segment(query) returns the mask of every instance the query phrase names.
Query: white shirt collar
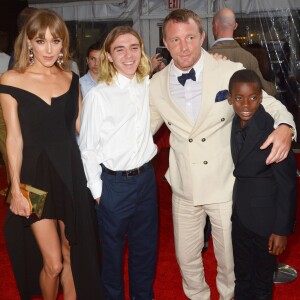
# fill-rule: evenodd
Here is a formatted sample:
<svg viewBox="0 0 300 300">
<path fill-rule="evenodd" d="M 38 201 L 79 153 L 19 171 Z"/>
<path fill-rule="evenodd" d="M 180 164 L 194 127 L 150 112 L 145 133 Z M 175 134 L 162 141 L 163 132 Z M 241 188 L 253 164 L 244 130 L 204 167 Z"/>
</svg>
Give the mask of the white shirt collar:
<svg viewBox="0 0 300 300">
<path fill-rule="evenodd" d="M 98 83 L 93 79 L 93 78 L 91 74 L 90 70 L 89 70 L 86 75 L 87 75 L 88 79 L 96 84 Z"/>
<path fill-rule="evenodd" d="M 194 66 L 190 69 L 187 71 L 183 71 L 176 67 L 173 60 L 171 61 L 170 72 L 176 76 L 176 77 L 180 76 L 184 73 L 188 73 L 191 69 L 194 68 L 196 75 L 196 80 L 198 80 L 203 69 L 204 62 L 204 58 L 203 51 L 202 52 L 200 58 Z"/>
<path fill-rule="evenodd" d="M 220 38 L 216 40 L 215 41 L 212 45 L 212 46 L 221 41 L 232 40 L 234 40 L 234 38 Z"/>
<path fill-rule="evenodd" d="M 136 73 L 132 79 L 130 79 L 127 77 L 119 73 L 117 73 L 115 78 L 115 82 L 120 88 L 124 88 L 132 84 L 138 83 L 137 82 L 136 77 Z"/>
</svg>

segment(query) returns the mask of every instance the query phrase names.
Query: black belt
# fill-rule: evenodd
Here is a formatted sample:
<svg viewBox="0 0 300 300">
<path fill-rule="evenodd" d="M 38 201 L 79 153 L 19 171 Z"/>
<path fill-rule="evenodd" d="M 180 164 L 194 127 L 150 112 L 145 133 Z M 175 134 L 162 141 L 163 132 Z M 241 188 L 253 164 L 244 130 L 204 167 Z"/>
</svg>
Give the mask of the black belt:
<svg viewBox="0 0 300 300">
<path fill-rule="evenodd" d="M 102 164 L 101 165 L 104 172 L 109 174 L 112 175 L 116 175 L 120 174 L 120 175 L 129 177 L 138 175 L 144 172 L 148 167 L 152 166 L 152 162 L 150 161 L 139 167 L 134 169 L 122 171 L 114 171 L 108 168 Z"/>
</svg>

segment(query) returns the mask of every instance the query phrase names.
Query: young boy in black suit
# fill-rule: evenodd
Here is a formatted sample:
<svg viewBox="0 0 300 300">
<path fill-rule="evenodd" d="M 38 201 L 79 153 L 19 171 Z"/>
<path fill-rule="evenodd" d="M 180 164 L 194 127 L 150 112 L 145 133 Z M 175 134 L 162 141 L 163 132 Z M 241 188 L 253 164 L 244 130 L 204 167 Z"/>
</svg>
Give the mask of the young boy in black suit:
<svg viewBox="0 0 300 300">
<path fill-rule="evenodd" d="M 290 151 L 287 158 L 283 162 L 266 165 L 265 161 L 270 152 L 270 147 L 265 150 L 260 150 L 260 147 L 269 134 L 274 130 L 274 120 L 264 109 L 261 104 L 262 98 L 262 85 L 258 76 L 253 71 L 245 69 L 236 72 L 230 79 L 228 101 L 236 113 L 232 123 L 231 142 L 232 157 L 235 165 L 234 175 L 236 179 L 234 184 L 233 197 L 232 235 L 236 282 L 235 291 L 235 300 L 262 300 L 272 299 L 272 291 L 273 275 L 276 265 L 276 256 L 285 250 L 287 243 L 287 236 L 292 232 L 295 219 L 297 196 L 296 164 L 294 154 Z"/>
</svg>

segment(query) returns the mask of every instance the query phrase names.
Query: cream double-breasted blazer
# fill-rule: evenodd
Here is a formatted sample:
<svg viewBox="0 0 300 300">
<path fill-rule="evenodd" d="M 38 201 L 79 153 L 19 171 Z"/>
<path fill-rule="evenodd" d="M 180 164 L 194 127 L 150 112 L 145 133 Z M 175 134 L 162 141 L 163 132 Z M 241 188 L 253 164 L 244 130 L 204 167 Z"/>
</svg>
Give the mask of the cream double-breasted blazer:
<svg viewBox="0 0 300 300">
<path fill-rule="evenodd" d="M 184 112 L 173 101 L 169 91 L 169 79 L 170 65 L 153 76 L 150 82 L 150 104 L 152 133 L 155 133 L 164 121 L 170 130 L 170 146 L 169 167 L 166 177 L 172 188 L 172 192 L 178 196 L 187 199 L 191 199 L 195 205 L 219 203 L 232 200 L 232 192 L 234 179 L 233 174 L 233 164 L 231 156 L 230 141 L 231 124 L 234 114 L 232 107 L 226 100 L 216 102 L 216 95 L 221 91 L 228 90 L 229 79 L 235 71 L 243 68 L 242 64 L 229 61 L 217 61 L 202 48 L 202 54 L 204 58 L 202 97 L 199 114 L 196 122 L 192 123 Z M 287 123 L 295 127 L 292 116 L 278 100 L 264 93 L 263 98 L 263 105 L 275 120 L 275 125 L 282 123 Z"/>
</svg>

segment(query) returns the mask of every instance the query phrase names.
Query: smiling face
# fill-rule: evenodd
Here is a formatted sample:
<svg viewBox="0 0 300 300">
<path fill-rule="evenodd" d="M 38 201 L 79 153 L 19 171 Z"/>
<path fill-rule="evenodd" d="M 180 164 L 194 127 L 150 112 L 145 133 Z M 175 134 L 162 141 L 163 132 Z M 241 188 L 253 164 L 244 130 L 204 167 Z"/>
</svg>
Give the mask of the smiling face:
<svg viewBox="0 0 300 300">
<path fill-rule="evenodd" d="M 197 62 L 201 56 L 201 47 L 203 43 L 205 37 L 205 33 L 200 34 L 199 27 L 195 21 L 191 18 L 189 18 L 187 23 L 185 22 L 179 22 L 171 20 L 166 24 L 164 30 L 165 34 L 164 43 L 166 47 L 169 51 L 174 61 L 175 66 L 181 70 L 186 71 L 192 68 Z"/>
<path fill-rule="evenodd" d="M 55 63 L 57 60 L 62 48 L 62 39 L 57 37 L 54 38 L 51 33 L 49 29 L 50 28 L 47 28 L 43 37 L 39 36 L 39 34 L 38 34 L 33 38 L 30 40 L 28 40 L 28 46 L 32 48 L 34 56 L 34 65 L 41 65 L 47 67 L 52 67 Z"/>
<path fill-rule="evenodd" d="M 118 36 L 111 45 L 109 53 L 107 53 L 108 59 L 114 66 L 117 72 L 130 79 L 134 77 L 140 62 L 141 58 L 141 53 L 142 53 L 140 44 L 138 39 L 133 35 L 129 33 L 127 33 Z"/>
<path fill-rule="evenodd" d="M 243 127 L 252 117 L 257 110 L 259 106 L 262 101 L 262 92 L 260 88 L 256 83 L 250 82 L 235 82 L 232 86 L 231 92 L 228 96 L 228 101 L 230 105 L 232 105 L 235 112 L 241 119 L 241 127 Z"/>
</svg>

